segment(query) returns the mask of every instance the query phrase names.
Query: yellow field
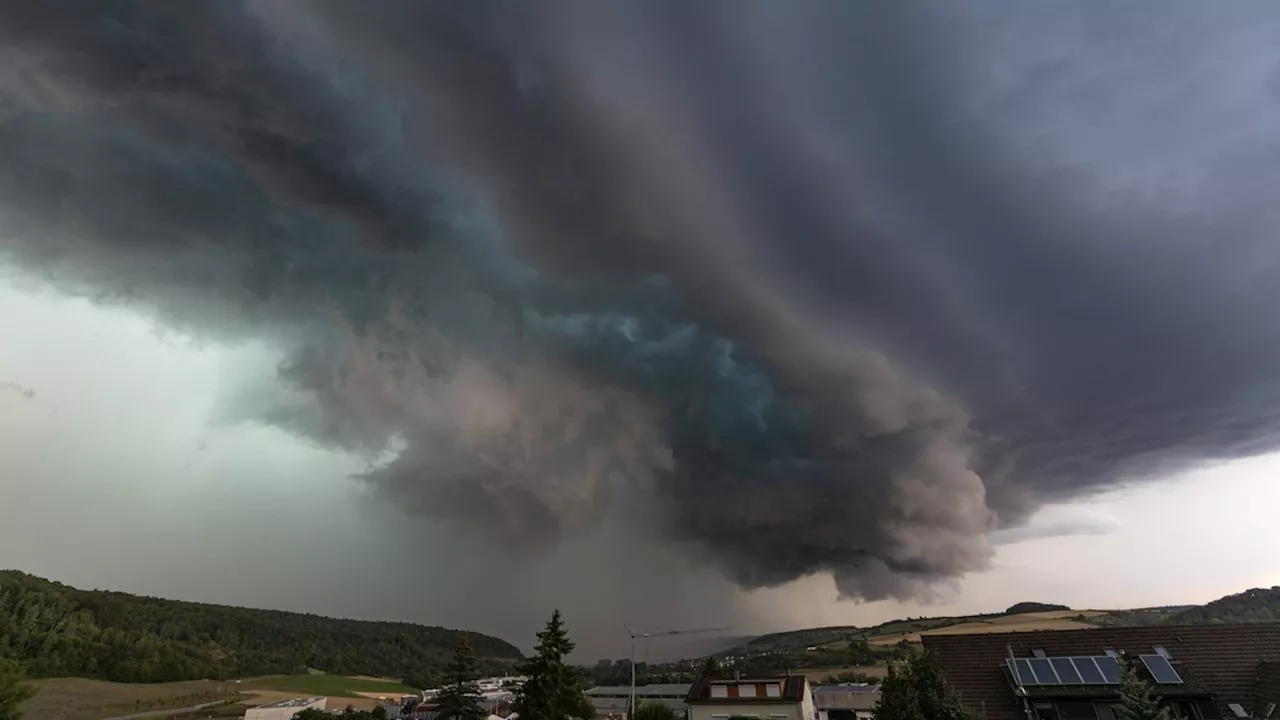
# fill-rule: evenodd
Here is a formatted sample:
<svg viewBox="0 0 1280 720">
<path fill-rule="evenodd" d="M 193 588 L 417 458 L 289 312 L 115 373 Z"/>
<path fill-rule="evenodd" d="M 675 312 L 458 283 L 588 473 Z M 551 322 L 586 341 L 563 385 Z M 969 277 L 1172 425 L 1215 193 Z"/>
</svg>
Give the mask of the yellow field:
<svg viewBox="0 0 1280 720">
<path fill-rule="evenodd" d="M 205 703 L 238 698 L 235 685 L 225 682 L 201 681 L 155 684 L 126 684 L 78 678 L 58 678 L 32 681 L 36 694 L 18 707 L 24 717 L 46 720 L 92 720 L 135 713 L 189 707 Z"/>
<path fill-rule="evenodd" d="M 919 643 L 922 634 L 937 635 L 969 634 L 1027 631 L 1078 629 L 1096 627 L 1088 622 L 1082 622 L 1076 619 L 1081 616 L 1088 618 L 1106 614 L 1106 611 L 1082 610 L 1065 610 L 1022 614 L 970 621 L 941 628 L 928 630 L 921 632 L 897 633 L 872 637 L 867 640 L 874 645 L 891 645 L 905 640 L 912 643 Z"/>
</svg>

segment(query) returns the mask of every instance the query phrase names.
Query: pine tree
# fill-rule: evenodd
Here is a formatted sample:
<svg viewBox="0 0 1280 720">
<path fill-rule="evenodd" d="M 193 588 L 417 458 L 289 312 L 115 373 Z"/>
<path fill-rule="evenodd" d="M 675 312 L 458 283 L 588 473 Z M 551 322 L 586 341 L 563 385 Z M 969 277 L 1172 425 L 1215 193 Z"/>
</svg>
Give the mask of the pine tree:
<svg viewBox="0 0 1280 720">
<path fill-rule="evenodd" d="M 1168 709 L 1160 707 L 1148 684 L 1138 671 L 1132 658 L 1124 657 L 1120 662 L 1121 703 L 1115 710 L 1117 720 L 1172 720 Z"/>
<path fill-rule="evenodd" d="M 487 716 L 480 705 L 481 699 L 476 681 L 478 677 L 478 664 L 465 634 L 455 652 L 453 660 L 447 670 L 447 683 L 436 697 L 436 702 L 440 720 L 482 720 Z"/>
<path fill-rule="evenodd" d="M 946 682 L 934 658 L 928 654 L 914 657 L 890 667 L 889 673 L 881 688 L 881 697 L 874 711 L 874 720 L 971 720 L 973 715 L 965 709 Z"/>
<path fill-rule="evenodd" d="M 712 678 L 719 676 L 722 671 L 719 662 L 715 656 L 709 656 L 705 659 L 701 673 L 701 675 Z"/>
<path fill-rule="evenodd" d="M 515 710 L 522 720 L 564 720 L 568 718 L 594 718 L 594 710 L 581 692 L 577 671 L 564 661 L 575 647 L 564 627 L 561 614 L 557 608 L 542 632 L 537 633 L 538 641 L 533 658 L 522 668 L 527 678 L 518 693 Z"/>
</svg>

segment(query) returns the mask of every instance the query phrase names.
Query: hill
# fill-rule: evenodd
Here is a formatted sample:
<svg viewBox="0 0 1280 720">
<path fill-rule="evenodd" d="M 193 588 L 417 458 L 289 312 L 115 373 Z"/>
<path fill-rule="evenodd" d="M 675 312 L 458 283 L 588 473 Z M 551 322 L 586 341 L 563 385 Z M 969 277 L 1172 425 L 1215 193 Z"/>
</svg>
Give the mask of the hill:
<svg viewBox="0 0 1280 720">
<path fill-rule="evenodd" d="M 1269 622 L 1280 621 L 1280 586 L 1268 588 L 1256 588 L 1224 597 L 1201 606 L 1190 608 L 1174 614 L 1163 620 L 1164 624 L 1208 624 Z"/>
<path fill-rule="evenodd" d="M 161 682 L 304 673 L 311 667 L 342 675 L 370 675 L 400 679 L 414 687 L 435 686 L 463 631 L 401 623 L 333 619 L 314 615 L 184 602 L 110 592 L 81 590 L 16 571 L 0 571 L 0 655 L 18 659 L 32 678 L 73 676 L 125 682 Z M 465 633 L 485 669 L 497 671 L 522 657 L 518 648 L 500 639 L 476 633 Z"/>
<path fill-rule="evenodd" d="M 1021 602 L 1015 604 L 1007 609 L 1003 615 L 1013 615 L 1031 613 L 1045 612 L 1066 611 L 1071 609 L 1065 605 L 1034 602 Z"/>
<path fill-rule="evenodd" d="M 865 640 L 872 645 L 894 644 L 903 641 L 916 642 L 920 633 L 937 631 L 963 625 L 967 631 L 982 632 L 982 627 L 997 624 L 1007 629 L 1038 629 L 1034 627 L 1010 627 L 1026 625 L 1038 626 L 1046 623 L 1056 627 L 1065 627 L 1064 621 L 1086 623 L 1082 614 L 1063 605 L 1032 602 L 1019 602 L 1003 612 L 963 616 L 909 618 L 890 621 L 866 628 L 854 626 L 835 626 L 780 632 L 759 636 L 730 651 L 731 654 L 784 653 L 800 650 L 811 652 L 842 647 Z M 1098 613 L 1092 611 L 1082 611 L 1091 616 Z"/>
<path fill-rule="evenodd" d="M 1201 606 L 1170 606 L 1117 610 L 1072 610 L 1064 605 L 1021 601 L 1003 612 L 963 616 L 906 618 L 866 628 L 839 626 L 806 629 L 761 635 L 729 651 L 726 655 L 742 658 L 768 656 L 770 662 L 782 662 L 794 667 L 826 666 L 833 660 L 838 668 L 866 661 L 866 646 L 878 657 L 886 654 L 879 649 L 920 642 L 920 634 L 948 634 L 1069 629 L 1095 627 L 1125 627 L 1167 624 L 1206 624 L 1280 621 L 1280 586 L 1267 589 L 1257 588 L 1224 597 Z"/>
</svg>

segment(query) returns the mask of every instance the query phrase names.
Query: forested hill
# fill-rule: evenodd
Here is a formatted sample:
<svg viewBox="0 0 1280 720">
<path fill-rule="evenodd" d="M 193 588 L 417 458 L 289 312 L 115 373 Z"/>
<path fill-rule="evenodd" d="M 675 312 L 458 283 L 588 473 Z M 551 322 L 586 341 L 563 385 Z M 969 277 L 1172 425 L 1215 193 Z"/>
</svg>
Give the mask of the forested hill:
<svg viewBox="0 0 1280 720">
<path fill-rule="evenodd" d="M 173 601 L 112 592 L 81 590 L 15 571 L 0 571 L 0 656 L 18 659 L 33 677 L 84 676 L 127 682 L 149 682 L 299 673 L 313 667 L 330 673 L 371 675 L 397 678 L 419 688 L 435 685 L 464 632 L 412 624 L 334 619 L 304 614 Z M 516 647 L 498 638 L 467 632 L 470 644 L 486 669 L 497 670 L 522 656 Z"/>
<path fill-rule="evenodd" d="M 1256 588 L 1224 597 L 1201 606 L 1190 608 L 1170 617 L 1163 622 L 1167 624 L 1188 624 L 1269 622 L 1280 621 L 1280 586 L 1269 588 Z"/>
</svg>

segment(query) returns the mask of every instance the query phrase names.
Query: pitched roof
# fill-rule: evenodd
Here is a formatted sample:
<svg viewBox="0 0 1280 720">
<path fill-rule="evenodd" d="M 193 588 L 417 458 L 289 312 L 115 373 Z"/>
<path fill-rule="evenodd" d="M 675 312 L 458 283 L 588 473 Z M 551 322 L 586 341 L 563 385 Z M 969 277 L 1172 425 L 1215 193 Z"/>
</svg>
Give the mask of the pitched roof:
<svg viewBox="0 0 1280 720">
<path fill-rule="evenodd" d="M 923 635 L 923 646 L 938 658 L 945 677 L 967 707 L 985 714 L 987 720 L 1021 720 L 1025 717 L 1002 666 L 1011 648 L 1016 657 L 1031 657 L 1033 649 L 1041 649 L 1051 656 L 1078 655 L 1101 655 L 1106 647 L 1132 654 L 1150 654 L 1157 645 L 1165 647 L 1196 682 L 1216 694 L 1220 712 L 1227 712 L 1226 703 L 1239 703 L 1251 709 L 1258 689 L 1259 661 L 1280 661 L 1280 623 L 1240 625 L 1163 626 L 959 635 Z"/>
<path fill-rule="evenodd" d="M 699 677 L 690 689 L 685 701 L 689 704 L 722 703 L 793 703 L 802 701 L 808 678 L 803 675 L 788 675 L 746 678 L 709 678 L 704 675 Z M 737 689 L 739 685 L 756 685 L 755 696 L 739 696 Z M 712 697 L 710 688 L 714 685 L 727 685 L 727 697 Z M 777 684 L 781 685 L 779 697 L 769 697 L 764 686 L 769 684 Z"/>
</svg>

